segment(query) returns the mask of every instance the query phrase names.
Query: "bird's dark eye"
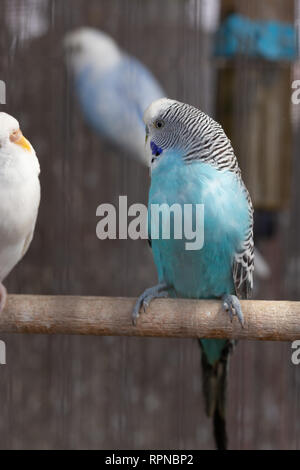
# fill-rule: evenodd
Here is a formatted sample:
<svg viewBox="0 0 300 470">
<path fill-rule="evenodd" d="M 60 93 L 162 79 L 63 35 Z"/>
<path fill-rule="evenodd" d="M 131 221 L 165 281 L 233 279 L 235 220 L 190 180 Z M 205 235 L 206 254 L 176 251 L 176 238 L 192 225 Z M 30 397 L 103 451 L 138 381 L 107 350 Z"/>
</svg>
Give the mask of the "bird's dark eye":
<svg viewBox="0 0 300 470">
<path fill-rule="evenodd" d="M 78 54 L 81 50 L 81 45 L 78 43 L 73 43 L 69 48 L 69 49 L 72 55 L 73 54 Z"/>
<path fill-rule="evenodd" d="M 160 119 L 156 120 L 154 124 L 156 128 L 162 128 L 164 125 L 164 121 Z"/>
</svg>

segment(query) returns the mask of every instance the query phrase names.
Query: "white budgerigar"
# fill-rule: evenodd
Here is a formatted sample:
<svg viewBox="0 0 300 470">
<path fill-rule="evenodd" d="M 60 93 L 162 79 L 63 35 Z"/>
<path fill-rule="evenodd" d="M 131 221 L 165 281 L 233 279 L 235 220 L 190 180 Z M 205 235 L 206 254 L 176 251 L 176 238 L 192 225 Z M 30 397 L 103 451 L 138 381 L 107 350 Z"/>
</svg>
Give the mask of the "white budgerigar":
<svg viewBox="0 0 300 470">
<path fill-rule="evenodd" d="M 87 121 L 102 137 L 116 145 L 129 156 L 137 159 L 144 164 L 148 164 L 144 154 L 144 143 L 145 139 L 144 132 L 143 113 L 151 102 L 166 95 L 157 81 L 149 70 L 139 61 L 122 50 L 110 36 L 100 31 L 91 28 L 83 27 L 67 34 L 64 42 L 68 64 L 73 72 L 75 89 L 83 112 Z"/>
<path fill-rule="evenodd" d="M 0 116 L 0 312 L 4 309 L 6 298 L 6 290 L 2 283 L 4 279 L 25 254 L 32 240 L 40 201 L 40 189 L 39 176 L 40 170 L 39 163 L 34 150 L 29 142 L 22 134 L 17 119 L 1 111 Z"/>
</svg>

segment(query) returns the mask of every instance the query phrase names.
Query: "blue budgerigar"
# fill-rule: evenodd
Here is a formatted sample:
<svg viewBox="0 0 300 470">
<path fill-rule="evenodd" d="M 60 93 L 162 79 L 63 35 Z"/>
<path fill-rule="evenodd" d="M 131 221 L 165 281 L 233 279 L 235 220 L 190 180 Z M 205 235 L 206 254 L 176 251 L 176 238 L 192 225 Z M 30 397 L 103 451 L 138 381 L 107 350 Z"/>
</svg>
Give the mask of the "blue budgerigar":
<svg viewBox="0 0 300 470">
<path fill-rule="evenodd" d="M 223 309 L 232 317 L 236 315 L 243 326 L 244 319 L 238 298 L 248 298 L 252 290 L 253 280 L 253 213 L 251 199 L 241 177 L 241 173 L 231 144 L 220 125 L 204 113 L 189 105 L 165 98 L 154 101 L 145 111 L 144 120 L 146 127 L 146 153 L 151 164 L 151 185 L 149 195 L 149 237 L 158 274 L 159 285 L 146 290 L 139 298 L 133 312 L 133 320 L 135 324 L 140 312 L 153 298 L 171 296 L 198 299 L 210 298 L 221 299 Z M 213 418 L 215 439 L 218 449 L 226 448 L 227 444 L 225 416 L 225 399 L 226 377 L 229 354 L 232 348 L 232 342 L 227 340 L 200 339 L 200 345 L 202 350 L 203 384 L 207 414 Z M 202 204 L 204 208 L 204 243 L 201 249 L 187 250 L 185 238 L 175 238 L 175 225 L 169 239 L 163 237 L 161 232 L 151 239 L 151 211 L 154 204 L 158 205 L 189 204 L 193 207 L 197 204 Z M 192 211 L 183 216 L 192 218 L 194 223 L 195 213 Z M 166 219 L 162 218 L 160 224 L 164 224 Z"/>
<path fill-rule="evenodd" d="M 116 145 L 122 150 L 126 149 L 129 156 L 134 157 L 146 165 L 144 150 L 144 135 L 143 112 L 151 102 L 166 95 L 150 71 L 140 62 L 135 58 L 122 51 L 113 39 L 105 33 L 91 28 L 83 27 L 71 32 L 66 35 L 64 43 L 66 52 L 67 61 L 73 73 L 75 89 L 78 98 L 84 115 L 87 121 L 102 137 Z"/>
</svg>

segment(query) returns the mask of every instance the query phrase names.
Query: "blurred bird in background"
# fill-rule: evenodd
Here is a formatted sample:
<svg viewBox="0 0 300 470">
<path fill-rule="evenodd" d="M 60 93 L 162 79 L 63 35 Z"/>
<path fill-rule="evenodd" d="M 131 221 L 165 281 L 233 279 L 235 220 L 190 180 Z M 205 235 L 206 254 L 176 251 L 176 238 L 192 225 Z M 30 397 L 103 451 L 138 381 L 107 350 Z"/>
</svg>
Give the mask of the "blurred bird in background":
<svg viewBox="0 0 300 470">
<path fill-rule="evenodd" d="M 119 147 L 122 151 L 127 150 L 129 155 L 144 164 L 148 164 L 145 159 L 144 148 L 144 134 L 143 113 L 152 101 L 165 96 L 164 92 L 158 82 L 147 68 L 135 58 L 122 51 L 111 37 L 103 32 L 91 28 L 83 27 L 67 34 L 64 41 L 67 62 L 73 73 L 75 90 L 86 120 L 100 135 Z"/>
<path fill-rule="evenodd" d="M 253 284 L 253 213 L 251 199 L 241 177 L 241 173 L 231 144 L 220 125 L 201 111 L 189 105 L 168 99 L 160 99 L 151 104 L 144 114 L 146 129 L 147 153 L 151 166 L 151 185 L 149 195 L 149 237 L 158 274 L 159 284 L 146 290 L 138 299 L 133 312 L 133 323 L 135 324 L 141 310 L 146 308 L 153 298 L 170 296 L 201 299 L 206 298 L 222 299 L 222 307 L 230 316 L 237 315 L 241 324 L 245 323 L 238 297 L 250 297 Z M 227 445 L 225 410 L 225 393 L 229 354 L 233 346 L 232 341 L 201 339 L 200 344 L 202 352 L 203 386 L 207 414 L 213 418 L 215 439 L 218 449 L 225 449 Z M 183 226 L 196 227 L 195 211 L 188 216 L 184 211 L 184 204 L 204 204 L 204 244 L 201 250 L 187 250 L 185 244 L 188 240 L 184 237 L 176 238 L 174 216 L 169 240 L 162 237 L 164 223 L 171 223 L 168 209 L 174 204 L 181 204 L 183 217 Z M 162 227 L 153 227 L 151 213 L 153 204 L 161 205 L 162 212 Z M 152 228 L 158 235 L 151 240 Z"/>
<path fill-rule="evenodd" d="M 2 283 L 4 279 L 25 254 L 32 240 L 40 201 L 39 164 L 35 151 L 29 142 L 22 134 L 17 119 L 1 111 L 0 116 L 0 312 L 4 309 L 6 298 L 6 290 Z"/>
</svg>

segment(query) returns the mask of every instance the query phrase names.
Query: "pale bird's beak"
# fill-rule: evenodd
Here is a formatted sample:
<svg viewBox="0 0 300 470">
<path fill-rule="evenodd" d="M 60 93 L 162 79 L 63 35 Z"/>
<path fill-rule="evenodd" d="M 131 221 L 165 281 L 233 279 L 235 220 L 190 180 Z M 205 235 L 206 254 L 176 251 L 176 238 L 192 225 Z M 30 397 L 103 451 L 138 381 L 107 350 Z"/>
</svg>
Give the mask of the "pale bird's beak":
<svg viewBox="0 0 300 470">
<path fill-rule="evenodd" d="M 11 142 L 12 142 L 18 145 L 23 148 L 23 149 L 28 151 L 31 152 L 31 146 L 29 142 L 23 135 L 20 129 L 11 134 L 10 137 Z"/>
<path fill-rule="evenodd" d="M 149 129 L 147 125 L 146 124 L 145 131 L 146 132 L 145 139 L 145 144 L 146 144 L 148 139 L 149 133 Z"/>
</svg>

